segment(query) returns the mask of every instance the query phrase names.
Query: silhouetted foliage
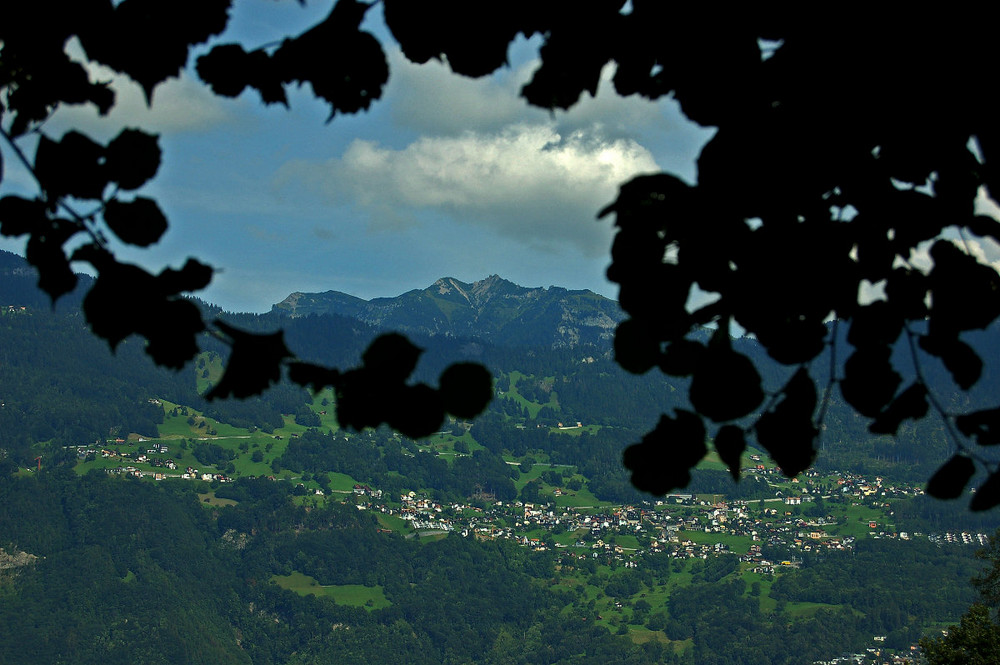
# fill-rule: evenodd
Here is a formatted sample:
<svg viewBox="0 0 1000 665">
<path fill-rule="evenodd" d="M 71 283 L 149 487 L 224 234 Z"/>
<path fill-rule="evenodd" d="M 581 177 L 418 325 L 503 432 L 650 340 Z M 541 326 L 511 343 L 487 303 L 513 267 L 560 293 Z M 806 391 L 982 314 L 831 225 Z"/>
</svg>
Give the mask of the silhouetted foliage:
<svg viewBox="0 0 1000 665">
<path fill-rule="evenodd" d="M 719 452 L 732 468 L 746 442 L 760 443 L 790 476 L 812 464 L 833 389 L 870 422 L 870 432 L 890 435 L 933 410 L 960 451 L 934 475 L 927 492 L 944 499 L 962 495 L 977 469 L 989 473 L 970 506 L 977 511 L 1000 504 L 1000 470 L 979 448 L 998 442 L 1000 406 L 958 412 L 943 407 L 922 366 L 940 361 L 960 389 L 974 387 L 983 372 L 982 358 L 963 337 L 1000 316 L 1000 274 L 977 259 L 968 243 L 979 238 L 1000 239 L 1000 223 L 974 211 L 980 189 L 995 189 L 998 172 L 989 163 L 998 141 L 993 108 L 980 94 L 982 76 L 993 56 L 985 22 L 970 22 L 959 9 L 902 16 L 890 9 L 834 13 L 808 23 L 778 9 L 738 8 L 720 25 L 713 8 L 605 1 L 575 12 L 561 3 L 510 3 L 471 31 L 454 29 L 451 3 L 383 0 L 384 20 L 406 57 L 416 64 L 442 58 L 458 74 L 483 77 L 505 64 L 508 44 L 519 35 L 542 37 L 541 64 L 521 93 L 529 104 L 553 110 L 571 108 L 585 91 L 595 94 L 604 65 L 616 62 L 613 84 L 618 93 L 656 99 L 671 94 L 692 122 L 718 128 L 698 159 L 698 182 L 694 186 L 665 173 L 628 181 L 601 216 L 614 213 L 617 232 L 608 277 L 620 285 L 620 305 L 631 317 L 618 328 L 615 350 L 624 369 L 689 377 L 690 410 L 678 409 L 625 454 L 636 486 L 659 494 L 686 483 L 716 425 L 723 426 Z M 198 337 L 209 328 L 233 347 L 226 373 L 208 397 L 251 396 L 287 374 L 299 386 L 335 388 L 340 423 L 358 429 L 387 423 L 410 437 L 438 430 L 447 412 L 464 418 L 482 411 L 491 393 L 488 372 L 462 365 L 444 371 L 437 388 L 407 382 L 420 350 L 398 335 L 375 340 L 358 368 L 343 371 L 296 360 L 279 333 L 250 333 L 218 320 L 210 325 L 183 294 L 206 286 L 213 269 L 197 261 L 154 275 L 113 257 L 106 234 L 140 248 L 156 242 L 168 224 L 156 201 L 130 193 L 155 175 L 161 158 L 155 135 L 127 128 L 105 146 L 73 130 L 56 140 L 41 132 L 45 120 L 59 104 L 91 104 L 105 114 L 116 101 L 108 84 L 93 81 L 62 49 L 76 35 L 89 58 L 138 81 L 151 104 L 156 86 L 185 67 L 190 49 L 223 31 L 230 2 L 179 3 L 91 0 L 52 12 L 47 5 L 19 3 L 0 24 L 0 131 L 15 155 L 35 175 L 38 195 L 0 197 L 0 233 L 28 237 L 27 258 L 39 271 L 39 284 L 55 301 L 77 283 L 68 260 L 89 262 L 98 276 L 83 305 L 91 330 L 114 347 L 131 334 L 143 336 L 156 363 L 178 369 L 198 352 Z M 197 59 L 196 71 L 217 95 L 234 96 L 251 86 L 265 104 L 288 103 L 284 86 L 307 83 L 334 115 L 365 110 L 380 96 L 390 74 L 381 44 L 360 26 L 371 4 L 340 0 L 325 19 L 301 34 L 261 47 L 219 43 Z M 763 368 L 727 339 L 732 324 L 753 335 L 776 363 L 789 366 L 779 388 L 766 388 Z M 871 283 L 883 287 L 884 299 L 861 303 L 858 292 Z M 909 348 L 910 367 L 901 371 L 892 354 L 897 343 Z M 849 327 L 846 352 L 829 317 Z M 927 248 L 934 267 L 921 270 L 913 257 Z M 695 287 L 714 296 L 710 303 L 690 300 Z M 76 212 L 79 201 L 96 202 L 91 213 Z M 133 315 L 119 316 L 121 302 L 129 302 Z M 719 331 L 705 342 L 701 326 Z M 830 369 L 811 367 L 823 355 Z M 37 135 L 33 159 L 24 151 Z"/>
</svg>

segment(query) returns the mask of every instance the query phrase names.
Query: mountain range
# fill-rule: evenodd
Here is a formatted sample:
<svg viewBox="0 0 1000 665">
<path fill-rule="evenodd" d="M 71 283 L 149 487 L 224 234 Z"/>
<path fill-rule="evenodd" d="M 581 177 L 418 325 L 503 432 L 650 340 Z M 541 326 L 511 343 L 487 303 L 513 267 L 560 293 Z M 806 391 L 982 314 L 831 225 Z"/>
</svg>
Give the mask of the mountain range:
<svg viewBox="0 0 1000 665">
<path fill-rule="evenodd" d="M 554 348 L 572 348 L 583 345 L 609 345 L 613 337 L 615 326 L 626 317 L 615 301 L 588 290 L 568 290 L 560 287 L 530 288 L 519 286 L 496 275 L 469 284 L 450 277 L 440 278 L 427 288 L 411 290 L 397 297 L 366 300 L 337 291 L 318 293 L 294 292 L 272 308 L 272 312 L 293 317 L 332 314 L 360 320 L 376 328 L 390 329 L 418 335 L 474 338 L 504 346 L 542 346 Z"/>
</svg>

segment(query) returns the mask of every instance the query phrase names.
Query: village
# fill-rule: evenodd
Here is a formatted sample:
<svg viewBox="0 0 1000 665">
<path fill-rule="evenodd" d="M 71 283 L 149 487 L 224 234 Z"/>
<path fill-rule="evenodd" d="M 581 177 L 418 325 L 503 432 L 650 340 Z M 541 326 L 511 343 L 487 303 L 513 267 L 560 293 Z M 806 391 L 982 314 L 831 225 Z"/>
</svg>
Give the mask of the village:
<svg viewBox="0 0 1000 665">
<path fill-rule="evenodd" d="M 853 549 L 857 538 L 926 539 L 936 543 L 986 546 L 989 534 L 954 531 L 927 533 L 898 530 L 890 520 L 892 501 L 923 494 L 922 488 L 844 472 L 823 476 L 811 470 L 794 479 L 786 479 L 778 468 L 763 464 L 759 455 L 750 455 L 750 464 L 741 471 L 745 478 L 758 477 L 774 489 L 774 497 L 754 501 L 728 500 L 724 496 L 677 493 L 636 505 L 558 506 L 558 500 L 572 491 L 554 486 L 550 502 L 496 501 L 487 496 L 465 502 L 439 503 L 413 490 L 393 498 L 378 489 L 357 482 L 351 490 L 333 490 L 331 494 L 348 495 L 356 507 L 396 519 L 407 537 L 438 537 L 451 532 L 480 540 L 505 539 L 536 551 L 556 551 L 579 560 L 589 558 L 605 564 L 638 567 L 645 556 L 660 554 L 679 559 L 737 556 L 749 571 L 769 575 L 784 567 L 798 567 L 801 554 Z M 233 478 L 215 470 L 203 472 L 193 466 L 180 467 L 169 455 L 168 446 L 151 440 L 144 447 L 124 455 L 114 448 L 77 447 L 78 459 L 121 459 L 122 465 L 105 468 L 108 473 L 157 480 L 175 479 L 219 483 L 232 482 Z M 326 500 L 325 491 L 297 482 L 293 494 Z M 780 559 L 767 555 L 776 551 L 785 553 Z"/>
<path fill-rule="evenodd" d="M 827 550 L 851 550 L 858 537 L 897 539 L 927 538 L 931 542 L 986 546 L 989 534 L 954 531 L 928 533 L 900 531 L 876 518 L 854 524 L 847 523 L 854 507 L 870 514 L 891 514 L 890 501 L 923 492 L 921 488 L 884 484 L 881 478 L 870 480 L 855 474 L 843 474 L 835 480 L 838 491 L 828 495 L 815 494 L 816 476 L 783 481 L 790 486 L 802 485 L 801 493 L 756 501 L 728 501 L 721 497 L 708 498 L 687 494 L 673 494 L 640 505 L 558 508 L 555 504 L 495 501 L 486 506 L 469 503 L 440 504 L 413 491 L 401 495 L 395 503 L 383 497 L 383 492 L 358 483 L 353 490 L 357 507 L 406 520 L 414 536 L 425 537 L 452 531 L 478 540 L 507 539 L 537 551 L 556 550 L 578 559 L 591 558 L 636 568 L 644 556 L 660 553 L 679 559 L 734 555 L 751 571 L 772 575 L 778 567 L 798 567 L 800 560 L 793 554 L 778 560 L 768 559 L 767 551 L 815 553 Z M 816 516 L 816 509 L 818 497 L 831 512 Z M 777 469 L 747 469 L 766 474 L 781 474 Z"/>
</svg>

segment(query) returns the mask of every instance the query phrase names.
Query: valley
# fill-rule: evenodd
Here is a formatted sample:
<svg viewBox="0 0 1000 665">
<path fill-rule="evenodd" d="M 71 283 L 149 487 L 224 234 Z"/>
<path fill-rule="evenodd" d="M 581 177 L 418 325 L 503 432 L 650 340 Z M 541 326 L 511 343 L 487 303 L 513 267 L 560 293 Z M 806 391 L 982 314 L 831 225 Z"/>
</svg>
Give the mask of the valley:
<svg viewBox="0 0 1000 665">
<path fill-rule="evenodd" d="M 0 316 L 5 355 L 0 367 L 0 547 L 8 564 L 0 569 L 0 631 L 25 637 L 0 643 L 0 662 L 70 662 L 313 663 L 345 661 L 439 663 L 817 663 L 856 655 L 856 662 L 885 663 L 908 657 L 919 638 L 954 623 L 976 597 L 968 581 L 980 567 L 974 554 L 997 529 L 996 516 L 923 496 L 923 481 L 949 452 L 935 427 L 914 427 L 896 439 L 874 436 L 832 402 L 817 464 L 794 480 L 785 477 L 763 450 L 745 451 L 737 484 L 715 452 L 699 463 L 688 486 L 661 498 L 636 491 L 621 463 L 623 449 L 639 440 L 658 415 L 678 408 L 673 396 L 683 385 L 654 372 L 640 377 L 620 371 L 600 336 L 544 337 L 550 318 L 527 336 L 543 345 L 505 344 L 444 334 L 415 337 L 423 352 L 415 375 L 423 381 L 457 358 L 482 362 L 494 373 L 494 396 L 486 412 L 474 419 L 449 419 L 430 437 L 413 440 L 383 426 L 355 432 L 338 426 L 336 394 L 279 384 L 257 399 L 206 401 L 201 396 L 224 371 L 227 350 L 208 337 L 197 360 L 177 374 L 156 368 L 131 339 L 113 353 L 87 333 L 71 301 L 54 312 L 21 294 L 16 272 L 1 282 L 13 307 Z M 280 325 L 298 357 L 345 367 L 355 363 L 378 330 L 357 319 L 313 312 L 308 315 L 232 315 L 235 324 L 262 332 Z M 501 279 L 463 292 L 522 294 Z M 407 311 L 404 298 L 393 310 L 418 322 L 423 305 Z M 577 325 L 559 313 L 564 332 Z M 783 382 L 779 368 L 768 384 Z"/>
</svg>

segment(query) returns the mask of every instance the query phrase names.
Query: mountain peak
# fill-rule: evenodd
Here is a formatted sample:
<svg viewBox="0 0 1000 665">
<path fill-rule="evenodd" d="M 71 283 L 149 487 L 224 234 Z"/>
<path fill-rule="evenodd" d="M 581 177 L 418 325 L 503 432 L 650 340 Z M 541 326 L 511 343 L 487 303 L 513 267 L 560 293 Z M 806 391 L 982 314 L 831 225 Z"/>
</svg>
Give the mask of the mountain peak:
<svg viewBox="0 0 1000 665">
<path fill-rule="evenodd" d="M 375 327 L 431 336 L 470 337 L 507 345 L 576 346 L 582 344 L 608 344 L 615 327 L 624 317 L 616 302 L 589 291 L 570 291 L 560 288 L 526 288 L 493 274 L 470 284 L 451 277 L 440 278 L 427 288 L 410 291 L 394 298 L 378 298 L 368 301 L 338 292 L 314 294 L 295 293 L 272 309 L 294 316 L 330 313 L 357 319 Z"/>
</svg>

